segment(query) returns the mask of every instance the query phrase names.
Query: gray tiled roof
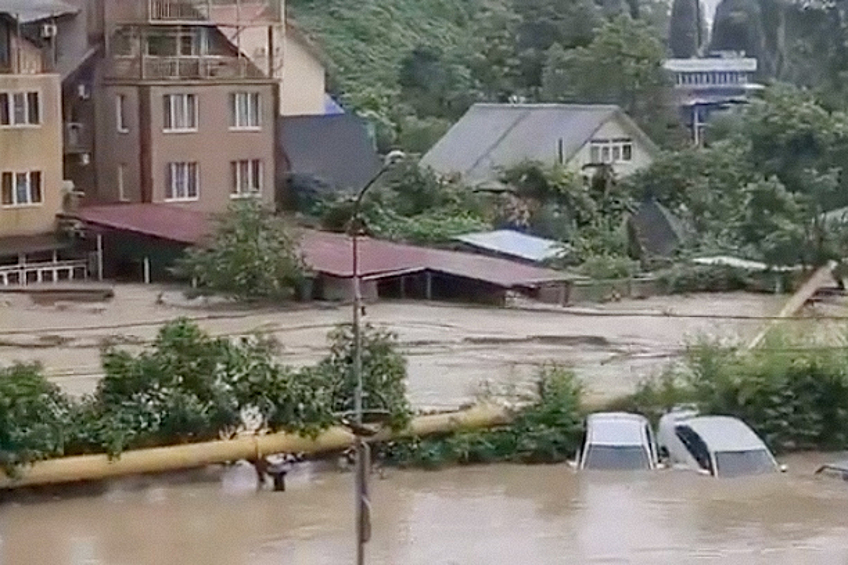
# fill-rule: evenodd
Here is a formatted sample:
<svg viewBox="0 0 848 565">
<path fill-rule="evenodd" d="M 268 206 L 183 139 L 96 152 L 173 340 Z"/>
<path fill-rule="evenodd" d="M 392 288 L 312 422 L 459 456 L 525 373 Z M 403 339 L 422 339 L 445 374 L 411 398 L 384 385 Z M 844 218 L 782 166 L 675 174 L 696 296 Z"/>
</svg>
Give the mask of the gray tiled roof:
<svg viewBox="0 0 848 565">
<path fill-rule="evenodd" d="M 601 126 L 614 117 L 622 120 L 652 147 L 651 142 L 616 105 L 534 104 L 475 104 L 422 159 L 421 163 L 443 174 L 459 173 L 472 185 L 496 180 L 497 168 L 514 166 L 525 160 L 538 160 L 549 163 L 556 156 L 558 140 L 563 139 L 564 161 L 570 160 Z"/>
</svg>

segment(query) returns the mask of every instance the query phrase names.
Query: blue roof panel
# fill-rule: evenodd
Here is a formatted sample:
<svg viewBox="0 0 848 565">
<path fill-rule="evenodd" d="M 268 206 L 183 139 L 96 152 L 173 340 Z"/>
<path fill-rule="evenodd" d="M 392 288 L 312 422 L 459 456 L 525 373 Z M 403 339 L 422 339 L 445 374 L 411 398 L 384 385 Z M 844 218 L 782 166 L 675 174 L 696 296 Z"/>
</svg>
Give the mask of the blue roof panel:
<svg viewBox="0 0 848 565">
<path fill-rule="evenodd" d="M 564 245 L 559 242 L 525 234 L 512 230 L 497 230 L 497 231 L 474 233 L 456 237 L 457 241 L 482 249 L 535 262 L 541 262 L 555 257 Z"/>
</svg>

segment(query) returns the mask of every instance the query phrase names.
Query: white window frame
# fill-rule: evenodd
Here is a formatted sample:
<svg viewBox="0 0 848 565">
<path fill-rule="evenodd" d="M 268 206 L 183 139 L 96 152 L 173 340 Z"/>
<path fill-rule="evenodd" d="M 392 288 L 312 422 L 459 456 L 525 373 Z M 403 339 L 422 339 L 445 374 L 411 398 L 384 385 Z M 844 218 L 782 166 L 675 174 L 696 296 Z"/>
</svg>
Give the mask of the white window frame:
<svg viewBox="0 0 848 565">
<path fill-rule="evenodd" d="M 261 196 L 264 182 L 264 163 L 259 159 L 248 159 L 231 162 L 231 199 L 249 198 Z"/>
<path fill-rule="evenodd" d="M 126 193 L 126 165 L 122 163 L 117 166 L 116 175 L 116 179 L 118 191 L 118 200 L 122 202 L 130 201 Z"/>
<path fill-rule="evenodd" d="M 196 162 L 168 162 L 167 171 L 165 202 L 190 202 L 199 200 L 200 186 L 200 181 L 199 164 Z M 194 194 L 191 194 L 192 182 L 193 180 Z"/>
<path fill-rule="evenodd" d="M 176 94 L 163 94 L 163 133 L 194 133 L 198 131 L 199 119 L 199 96 L 195 93 L 180 93 Z M 181 116 L 188 120 L 186 124 L 182 125 L 177 125 Z M 193 112 L 189 100 L 193 100 Z"/>
<path fill-rule="evenodd" d="M 38 128 L 42 126 L 43 122 L 43 98 L 40 90 L 19 90 L 15 91 L 0 91 L 0 104 L 6 104 L 7 108 L 8 124 L 4 124 L 0 123 L 0 128 Z M 16 118 L 16 97 L 22 97 L 24 112 L 24 116 L 23 121 L 18 122 Z M 31 110 L 30 98 L 33 94 L 36 98 L 36 120 L 31 122 L 33 113 Z"/>
<path fill-rule="evenodd" d="M 262 128 L 262 100 L 261 93 L 245 91 L 243 92 L 233 92 L 230 96 L 230 130 L 237 131 L 260 131 Z"/>
<path fill-rule="evenodd" d="M 634 152 L 633 139 L 622 138 L 609 140 L 604 139 L 592 140 L 590 143 L 590 164 L 605 164 L 628 163 L 633 161 Z"/>
<path fill-rule="evenodd" d="M 130 129 L 127 123 L 126 108 L 127 96 L 124 94 L 116 94 L 116 128 L 119 133 L 128 133 Z"/>
<path fill-rule="evenodd" d="M 0 205 L 4 208 L 13 208 L 36 207 L 43 206 L 45 197 L 44 190 L 44 173 L 41 171 L 2 171 L 0 174 Z M 7 203 L 3 202 L 3 187 L 5 179 L 11 176 L 11 195 L 12 203 Z M 27 197 L 25 203 L 18 200 L 18 182 L 21 177 L 25 177 Z M 32 178 L 34 174 L 38 174 L 39 182 L 39 200 L 35 201 L 33 197 L 33 189 Z"/>
</svg>

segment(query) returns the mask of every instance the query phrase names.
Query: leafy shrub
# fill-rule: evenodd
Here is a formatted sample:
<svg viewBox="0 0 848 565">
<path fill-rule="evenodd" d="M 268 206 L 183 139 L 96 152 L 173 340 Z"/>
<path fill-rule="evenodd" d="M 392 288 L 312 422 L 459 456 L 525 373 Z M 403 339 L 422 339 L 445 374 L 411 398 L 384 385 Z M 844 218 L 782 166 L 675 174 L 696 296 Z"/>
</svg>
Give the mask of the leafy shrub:
<svg viewBox="0 0 848 565">
<path fill-rule="evenodd" d="M 707 341 L 698 342 L 689 348 L 682 364 L 642 383 L 634 394 L 613 403 L 608 407 L 637 411 L 655 419 L 674 405 L 693 402 L 703 413 L 736 416 L 748 424 L 776 451 L 804 449 L 847 449 L 848 444 L 848 357 L 843 350 L 834 350 L 803 346 L 774 339 L 761 350 L 739 352 L 724 346 Z"/>
<path fill-rule="evenodd" d="M 56 386 L 45 379 L 38 364 L 17 364 L 5 369 L 0 369 L 0 467 L 11 475 L 18 466 L 63 454 L 71 417 L 71 402 Z"/>
<path fill-rule="evenodd" d="M 303 278 L 305 269 L 297 241 L 281 218 L 276 217 L 273 210 L 264 208 L 261 202 L 253 199 L 247 199 L 233 203 L 227 213 L 218 218 L 217 226 L 211 241 L 207 245 L 188 249 L 186 253 L 177 263 L 174 269 L 175 274 L 195 282 L 197 286 L 196 293 L 219 294 L 239 300 L 274 299 L 289 299 L 293 297 Z"/>
<path fill-rule="evenodd" d="M 511 425 L 490 430 L 466 432 L 441 437 L 425 438 L 414 438 L 381 446 L 382 456 L 391 464 L 432 469 L 451 464 L 472 464 L 511 461 L 529 463 L 551 463 L 564 461 L 576 452 L 582 432 L 582 420 L 581 405 L 582 387 L 573 372 L 555 365 L 541 368 L 537 378 L 536 392 L 533 402 L 519 412 Z"/>
</svg>

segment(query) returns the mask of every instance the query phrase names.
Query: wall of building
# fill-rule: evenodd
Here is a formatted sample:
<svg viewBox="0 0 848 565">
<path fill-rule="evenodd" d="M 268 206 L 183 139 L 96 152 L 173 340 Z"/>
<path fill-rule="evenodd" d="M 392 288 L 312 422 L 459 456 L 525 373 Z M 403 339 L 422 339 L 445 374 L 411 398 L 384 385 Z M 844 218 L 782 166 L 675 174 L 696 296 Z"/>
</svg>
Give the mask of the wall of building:
<svg viewBox="0 0 848 565">
<path fill-rule="evenodd" d="M 95 140 L 96 152 L 97 191 L 89 200 L 101 202 L 120 202 L 118 182 L 118 167 L 124 164 L 124 190 L 128 201 L 141 202 L 141 148 L 142 126 L 140 118 L 140 99 L 141 91 L 139 87 L 128 85 L 103 85 L 95 90 L 96 122 L 96 136 Z M 125 110 L 124 115 L 128 131 L 118 131 L 117 100 L 119 95 L 125 96 Z"/>
<path fill-rule="evenodd" d="M 211 212 L 222 212 L 230 205 L 232 188 L 231 162 L 246 159 L 260 159 L 263 163 L 262 197 L 269 205 L 274 203 L 276 102 L 274 84 L 239 84 L 233 83 L 184 86 L 155 86 L 150 89 L 150 118 L 152 202 L 166 202 L 167 163 L 185 161 L 199 163 L 200 188 L 198 201 L 178 204 L 193 209 Z M 170 94 L 195 93 L 198 97 L 198 131 L 191 133 L 163 133 L 164 117 L 163 95 Z M 236 92 L 259 92 L 261 96 L 261 129 L 257 131 L 230 131 L 230 94 Z"/>
<path fill-rule="evenodd" d="M 286 34 L 283 62 L 284 73 L 281 89 L 281 101 L 280 114 L 285 116 L 308 115 L 324 115 L 326 84 L 326 69 L 318 57 L 293 33 Z"/>
<path fill-rule="evenodd" d="M 628 138 L 633 140 L 633 152 L 632 159 L 627 162 L 621 161 L 614 164 L 613 168 L 618 176 L 623 177 L 633 173 L 640 169 L 650 165 L 653 159 L 650 149 L 636 136 L 630 130 L 617 120 L 611 119 L 597 130 L 591 139 L 605 139 Z M 569 168 L 579 172 L 583 170 L 584 166 L 591 163 L 591 140 L 579 150 L 568 164 Z"/>
<path fill-rule="evenodd" d="M 40 92 L 41 124 L 37 126 L 11 127 L 0 127 L 0 171 L 17 172 L 38 171 L 42 173 L 43 202 L 32 206 L 16 207 L 0 207 L 0 236 L 27 235 L 51 232 L 55 227 L 55 215 L 61 211 L 63 175 L 62 166 L 62 131 L 60 90 L 60 77 L 54 74 L 10 75 L 0 74 L 0 91 L 8 92 L 21 91 L 36 91 Z"/>
</svg>

